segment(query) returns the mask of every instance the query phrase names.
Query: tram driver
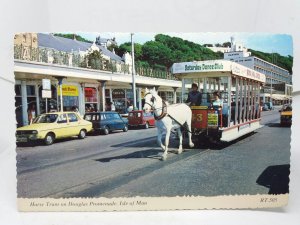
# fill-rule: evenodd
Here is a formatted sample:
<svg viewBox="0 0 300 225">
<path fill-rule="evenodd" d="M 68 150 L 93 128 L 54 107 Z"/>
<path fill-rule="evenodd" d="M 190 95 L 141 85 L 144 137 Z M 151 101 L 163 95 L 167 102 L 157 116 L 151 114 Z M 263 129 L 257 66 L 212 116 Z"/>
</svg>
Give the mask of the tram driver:
<svg viewBox="0 0 300 225">
<path fill-rule="evenodd" d="M 202 95 L 200 91 L 198 91 L 198 85 L 195 83 L 193 83 L 192 86 L 192 90 L 189 92 L 187 101 L 186 102 L 186 103 L 190 103 L 190 106 L 200 106 L 202 101 Z"/>
</svg>

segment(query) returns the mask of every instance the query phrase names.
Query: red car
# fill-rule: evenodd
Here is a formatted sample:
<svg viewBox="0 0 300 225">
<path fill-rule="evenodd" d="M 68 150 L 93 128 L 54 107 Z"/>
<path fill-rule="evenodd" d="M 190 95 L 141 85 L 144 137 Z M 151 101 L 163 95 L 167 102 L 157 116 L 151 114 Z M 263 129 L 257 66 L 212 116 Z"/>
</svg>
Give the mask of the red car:
<svg viewBox="0 0 300 225">
<path fill-rule="evenodd" d="M 155 121 L 153 113 L 147 113 L 143 111 L 132 111 L 128 113 L 128 126 L 131 127 L 142 127 L 146 129 L 147 129 L 151 126 L 155 126 Z"/>
</svg>

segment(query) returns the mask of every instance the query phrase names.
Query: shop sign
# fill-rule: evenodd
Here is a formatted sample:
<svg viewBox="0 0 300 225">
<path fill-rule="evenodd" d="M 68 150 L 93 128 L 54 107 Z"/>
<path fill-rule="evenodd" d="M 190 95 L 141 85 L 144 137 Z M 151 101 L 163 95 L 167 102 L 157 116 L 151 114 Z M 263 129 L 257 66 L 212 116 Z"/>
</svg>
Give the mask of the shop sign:
<svg viewBox="0 0 300 225">
<path fill-rule="evenodd" d="M 115 99 L 121 98 L 125 98 L 125 90 L 121 89 L 114 89 L 112 92 L 112 98 Z"/>
<path fill-rule="evenodd" d="M 52 98 L 52 91 L 50 90 L 42 90 L 42 98 Z"/>
<path fill-rule="evenodd" d="M 51 90 L 51 83 L 50 79 L 42 79 L 42 82 L 43 90 Z"/>
<path fill-rule="evenodd" d="M 78 87 L 74 85 L 67 85 L 63 84 L 62 87 L 62 95 L 65 96 L 76 96 L 80 95 L 78 93 Z M 58 95 L 60 95 L 60 88 L 58 88 Z"/>
</svg>

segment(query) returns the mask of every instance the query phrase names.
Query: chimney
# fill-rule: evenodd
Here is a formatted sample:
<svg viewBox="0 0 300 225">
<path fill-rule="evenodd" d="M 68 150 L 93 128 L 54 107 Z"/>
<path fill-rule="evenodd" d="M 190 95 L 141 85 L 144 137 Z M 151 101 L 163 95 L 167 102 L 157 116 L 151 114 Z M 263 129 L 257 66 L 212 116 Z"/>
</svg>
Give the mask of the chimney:
<svg viewBox="0 0 300 225">
<path fill-rule="evenodd" d="M 231 48 L 233 48 L 234 42 L 234 38 L 235 37 L 231 36 Z"/>
<path fill-rule="evenodd" d="M 94 42 L 98 45 L 101 45 L 101 39 L 99 35 L 97 38 L 96 36 L 96 41 Z"/>
</svg>

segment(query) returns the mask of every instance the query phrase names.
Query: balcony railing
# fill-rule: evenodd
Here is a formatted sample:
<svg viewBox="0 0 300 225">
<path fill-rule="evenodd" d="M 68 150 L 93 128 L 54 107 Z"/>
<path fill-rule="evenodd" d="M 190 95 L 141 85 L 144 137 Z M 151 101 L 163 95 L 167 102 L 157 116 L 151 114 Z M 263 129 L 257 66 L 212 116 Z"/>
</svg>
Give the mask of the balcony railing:
<svg viewBox="0 0 300 225">
<path fill-rule="evenodd" d="M 116 73 L 131 74 L 131 66 L 123 63 L 117 62 L 113 60 L 99 59 L 93 59 L 89 60 L 85 57 L 79 54 L 79 52 L 67 52 L 59 51 L 54 49 L 41 47 L 35 48 L 25 46 L 21 45 L 14 45 L 14 59 L 28 61 L 37 62 L 56 65 L 61 65 L 70 67 L 85 68 L 97 70 L 102 71 L 107 71 L 112 73 Z M 177 80 L 168 70 L 164 71 L 141 67 L 136 66 L 136 74 L 142 76 L 164 79 L 173 80 Z"/>
</svg>

